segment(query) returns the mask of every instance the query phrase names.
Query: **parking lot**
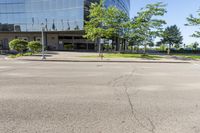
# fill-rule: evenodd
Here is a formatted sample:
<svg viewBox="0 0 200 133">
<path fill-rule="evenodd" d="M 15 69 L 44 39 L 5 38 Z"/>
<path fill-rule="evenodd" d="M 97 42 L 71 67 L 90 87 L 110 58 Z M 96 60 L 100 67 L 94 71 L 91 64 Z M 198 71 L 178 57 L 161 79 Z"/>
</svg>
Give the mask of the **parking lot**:
<svg viewBox="0 0 200 133">
<path fill-rule="evenodd" d="M 38 61 L 34 62 L 13 60 L 0 60 L 0 133 L 199 133 L 200 131 L 200 65 L 197 63 L 114 63 L 92 62 L 42 62 Z"/>
</svg>

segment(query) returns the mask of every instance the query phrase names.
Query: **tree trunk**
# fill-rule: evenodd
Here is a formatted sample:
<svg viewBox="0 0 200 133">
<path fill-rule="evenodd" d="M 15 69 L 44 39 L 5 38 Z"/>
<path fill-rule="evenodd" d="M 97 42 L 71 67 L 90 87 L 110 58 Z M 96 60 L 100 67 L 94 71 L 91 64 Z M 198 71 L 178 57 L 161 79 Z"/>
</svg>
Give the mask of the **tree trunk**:
<svg viewBox="0 0 200 133">
<path fill-rule="evenodd" d="M 169 43 L 168 48 L 167 54 L 170 55 L 171 43 L 170 45 Z"/>
<path fill-rule="evenodd" d="M 137 45 L 137 51 L 135 52 L 139 53 L 139 45 Z"/>
<path fill-rule="evenodd" d="M 116 51 L 118 51 L 118 53 L 120 49 L 119 46 L 119 38 L 118 37 L 114 38 L 116 39 Z"/>
<path fill-rule="evenodd" d="M 124 48 L 124 52 L 126 52 L 126 39 L 123 39 Z"/>
<path fill-rule="evenodd" d="M 101 47 L 100 40 L 101 39 L 97 38 L 97 46 L 98 46 L 99 58 L 101 55 Z"/>
<path fill-rule="evenodd" d="M 131 53 L 133 53 L 133 45 L 131 45 Z"/>
<path fill-rule="evenodd" d="M 124 39 L 123 38 L 119 39 L 121 40 L 120 43 L 121 41 L 120 46 L 120 50 L 121 52 L 125 52 L 124 49 Z"/>
<path fill-rule="evenodd" d="M 145 42 L 144 47 L 144 55 L 146 55 L 146 50 L 147 46 Z"/>
<path fill-rule="evenodd" d="M 114 39 L 112 37 L 112 46 L 111 50 L 113 53 L 114 49 Z"/>
</svg>

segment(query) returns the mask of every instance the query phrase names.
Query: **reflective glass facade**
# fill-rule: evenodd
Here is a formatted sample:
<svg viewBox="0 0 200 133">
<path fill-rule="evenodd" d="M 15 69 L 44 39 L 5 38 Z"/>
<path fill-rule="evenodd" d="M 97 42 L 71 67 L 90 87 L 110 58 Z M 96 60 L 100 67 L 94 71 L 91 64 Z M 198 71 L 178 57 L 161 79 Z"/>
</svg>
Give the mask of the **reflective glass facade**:
<svg viewBox="0 0 200 133">
<path fill-rule="evenodd" d="M 83 11 L 84 4 L 83 0 L 0 0 L 0 31 L 40 31 L 43 23 L 43 25 L 47 31 L 61 31 L 68 30 L 83 29 L 83 16 L 84 18 Z"/>
<path fill-rule="evenodd" d="M 81 30 L 83 29 L 85 14 L 84 10 L 86 10 L 88 5 L 91 1 L 99 1 L 97 0 L 0 0 L 0 31 L 8 31 L 12 32 L 14 31 L 18 32 L 23 31 L 41 31 L 41 26 L 45 27 L 46 31 L 58 31 L 77 30 Z M 130 0 L 106 0 L 105 2 L 105 6 L 107 7 L 111 5 L 115 6 L 124 11 L 128 14 L 129 12 L 130 4 Z"/>
<path fill-rule="evenodd" d="M 129 15 L 130 7 L 130 0 L 105 0 L 105 5 L 106 7 L 111 6 L 115 6 L 121 10 L 125 12 Z"/>
</svg>

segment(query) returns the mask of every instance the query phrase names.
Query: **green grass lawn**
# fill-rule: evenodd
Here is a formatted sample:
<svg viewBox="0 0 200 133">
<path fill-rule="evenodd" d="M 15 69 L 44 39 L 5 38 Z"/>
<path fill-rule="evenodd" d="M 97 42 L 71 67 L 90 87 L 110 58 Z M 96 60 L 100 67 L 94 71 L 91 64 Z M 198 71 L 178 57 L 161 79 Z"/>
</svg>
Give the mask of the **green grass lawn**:
<svg viewBox="0 0 200 133">
<path fill-rule="evenodd" d="M 158 59 L 163 58 L 161 56 L 157 55 L 151 55 L 137 54 L 117 54 L 111 53 L 113 54 L 103 54 L 103 57 L 106 58 L 135 58 L 150 59 Z M 92 55 L 90 56 L 82 56 L 80 57 L 87 58 L 97 58 L 100 56 L 96 55 Z"/>
<path fill-rule="evenodd" d="M 15 54 L 17 55 L 11 54 L 7 56 L 10 58 L 17 58 L 23 56 L 30 56 L 34 54 L 31 52 L 25 52 L 27 53 L 19 54 Z"/>
<path fill-rule="evenodd" d="M 175 56 L 180 56 L 185 58 L 197 60 L 200 59 L 200 55 L 196 55 L 184 54 L 175 54 Z"/>
</svg>

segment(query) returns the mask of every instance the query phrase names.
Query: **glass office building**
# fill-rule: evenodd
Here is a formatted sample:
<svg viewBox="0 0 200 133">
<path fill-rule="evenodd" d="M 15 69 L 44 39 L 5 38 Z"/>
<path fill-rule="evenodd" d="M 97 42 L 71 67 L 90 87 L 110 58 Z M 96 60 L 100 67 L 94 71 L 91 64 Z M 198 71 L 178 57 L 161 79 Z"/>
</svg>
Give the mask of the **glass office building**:
<svg viewBox="0 0 200 133">
<path fill-rule="evenodd" d="M 45 27 L 47 31 L 62 31 L 66 30 L 83 29 L 83 0 L 1 0 L 0 3 L 0 21 L 1 25 L 0 27 L 0 31 L 40 31 L 41 29 L 41 25 L 42 23 Z"/>
<path fill-rule="evenodd" d="M 22 38 L 26 38 L 26 40 L 36 40 L 41 35 L 36 35 L 36 33 L 34 37 L 27 37 L 23 35 L 27 35 L 21 33 L 33 33 L 40 32 L 42 27 L 44 27 L 47 35 L 48 34 L 54 33 L 55 36 L 54 38 L 57 42 L 58 46 L 63 40 L 67 41 L 68 39 L 70 45 L 72 41 L 69 41 L 74 39 L 73 36 L 82 40 L 83 43 L 83 38 L 75 36 L 81 36 L 74 31 L 83 33 L 84 21 L 87 15 L 88 9 L 91 2 L 98 2 L 98 0 L 0 0 L 0 33 L 11 33 L 16 38 L 20 37 Z M 130 0 L 105 0 L 105 7 L 111 6 L 115 6 L 120 9 L 124 11 L 128 14 L 130 6 Z M 8 42 L 10 39 L 9 37 L 6 42 L 4 36 L 0 41 L 0 50 L 2 43 Z M 63 35 L 57 35 L 61 33 Z M 48 36 L 45 38 L 48 39 Z M 48 41 L 45 42 L 49 43 Z M 58 47 L 57 48 L 59 51 Z"/>
<path fill-rule="evenodd" d="M 105 6 L 107 7 L 111 6 L 115 6 L 121 10 L 125 12 L 129 15 L 130 7 L 130 0 L 105 0 Z"/>
</svg>

